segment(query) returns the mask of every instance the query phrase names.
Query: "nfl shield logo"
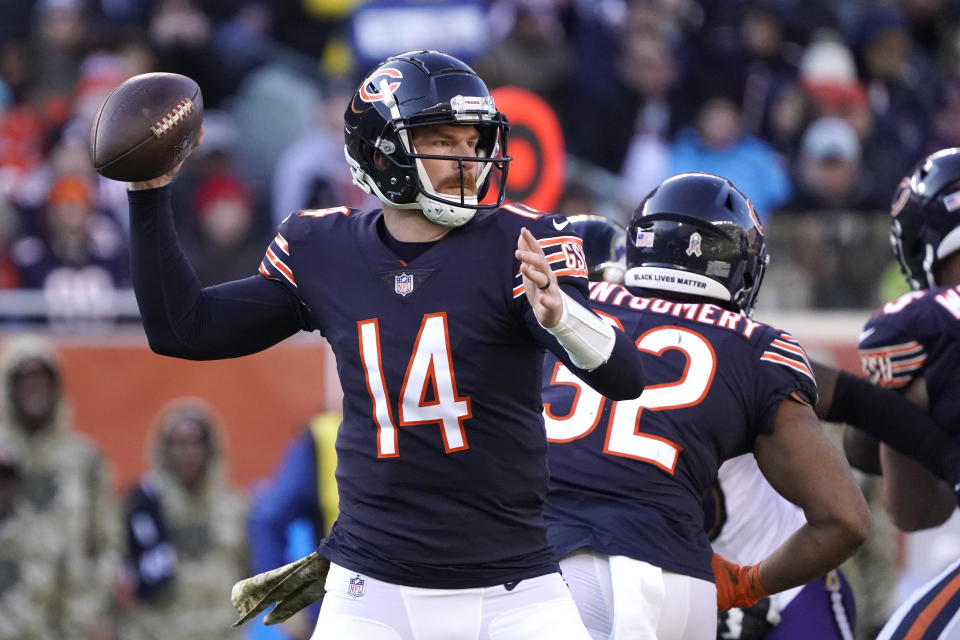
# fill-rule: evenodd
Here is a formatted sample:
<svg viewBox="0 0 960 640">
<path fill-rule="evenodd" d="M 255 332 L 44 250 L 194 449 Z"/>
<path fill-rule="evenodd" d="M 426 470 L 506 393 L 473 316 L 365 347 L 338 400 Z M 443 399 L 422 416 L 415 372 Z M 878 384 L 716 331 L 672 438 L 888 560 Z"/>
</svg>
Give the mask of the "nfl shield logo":
<svg viewBox="0 0 960 640">
<path fill-rule="evenodd" d="M 413 291 L 413 275 L 404 273 L 394 276 L 395 282 L 395 293 L 396 293 L 402 296 L 406 296 Z"/>
<path fill-rule="evenodd" d="M 365 581 L 359 574 L 354 577 L 350 578 L 347 593 L 355 598 L 359 598 L 364 595 Z"/>
<path fill-rule="evenodd" d="M 688 256 L 693 255 L 700 257 L 702 253 L 701 247 L 702 239 L 699 233 L 695 232 L 689 236 L 689 244 L 686 253 Z"/>
</svg>

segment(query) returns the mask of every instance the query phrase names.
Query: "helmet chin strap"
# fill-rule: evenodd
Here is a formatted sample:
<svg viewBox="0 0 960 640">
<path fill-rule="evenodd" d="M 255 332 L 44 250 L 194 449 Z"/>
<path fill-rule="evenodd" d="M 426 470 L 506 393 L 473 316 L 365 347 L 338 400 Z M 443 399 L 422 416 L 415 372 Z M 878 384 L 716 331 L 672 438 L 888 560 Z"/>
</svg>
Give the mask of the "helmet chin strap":
<svg viewBox="0 0 960 640">
<path fill-rule="evenodd" d="M 475 208 L 457 205 L 447 199 L 447 194 L 442 194 L 436 191 L 420 159 L 414 159 L 421 185 L 421 192 L 417 196 L 417 201 L 425 217 L 431 221 L 442 226 L 453 227 L 461 226 L 471 220 L 476 212 Z M 477 205 L 477 197 L 463 195 L 462 203 L 469 205 Z M 433 198 L 440 198 L 439 202 Z"/>
</svg>

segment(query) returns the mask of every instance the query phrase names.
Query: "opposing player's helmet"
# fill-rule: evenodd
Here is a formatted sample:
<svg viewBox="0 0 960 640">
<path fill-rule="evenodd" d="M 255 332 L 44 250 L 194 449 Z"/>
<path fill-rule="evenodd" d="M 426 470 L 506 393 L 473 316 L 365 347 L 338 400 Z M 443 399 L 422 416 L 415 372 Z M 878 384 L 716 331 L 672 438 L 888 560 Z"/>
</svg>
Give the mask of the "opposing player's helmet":
<svg viewBox="0 0 960 640">
<path fill-rule="evenodd" d="M 913 289 L 923 289 L 935 286 L 934 268 L 938 261 L 960 249 L 960 148 L 950 148 L 935 153 L 922 160 L 898 186 L 891 204 L 891 244 L 902 271 Z"/>
<path fill-rule="evenodd" d="M 593 281 L 603 281 L 617 283 L 623 283 L 626 268 L 625 253 L 625 244 L 626 230 L 619 224 L 603 216 L 598 215 L 582 214 L 568 217 L 570 228 L 582 238 L 589 279 Z"/>
<path fill-rule="evenodd" d="M 435 51 L 411 51 L 387 59 L 366 77 L 354 95 L 345 113 L 345 153 L 355 183 L 366 192 L 375 194 L 383 203 L 400 208 L 421 209 L 429 220 L 445 226 L 459 226 L 470 220 L 478 209 L 499 207 L 504 199 L 509 158 L 506 154 L 507 119 L 498 110 L 485 84 L 470 67 L 454 57 Z M 418 154 L 412 143 L 412 128 L 435 124 L 474 125 L 479 133 L 476 156 L 443 156 Z M 425 158 L 459 161 L 462 176 L 465 162 L 478 163 L 477 192 L 476 196 L 441 194 L 434 189 L 420 160 Z M 486 194 L 496 170 L 499 191 L 495 203 L 479 204 Z"/>
<path fill-rule="evenodd" d="M 635 210 L 627 230 L 625 285 L 629 287 L 660 290 L 721 300 L 725 306 L 749 316 L 752 312 L 769 258 L 765 245 L 763 230 L 752 204 L 729 180 L 705 173 L 685 173 L 668 178 L 651 192 Z"/>
</svg>

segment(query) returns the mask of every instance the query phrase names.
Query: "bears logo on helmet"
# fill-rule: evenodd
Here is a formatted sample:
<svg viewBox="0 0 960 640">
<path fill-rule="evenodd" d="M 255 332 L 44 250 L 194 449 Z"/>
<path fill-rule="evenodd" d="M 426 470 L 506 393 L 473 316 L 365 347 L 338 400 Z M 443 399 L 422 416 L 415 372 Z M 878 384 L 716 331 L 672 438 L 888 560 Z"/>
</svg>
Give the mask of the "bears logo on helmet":
<svg viewBox="0 0 960 640">
<path fill-rule="evenodd" d="M 915 290 L 936 286 L 935 267 L 938 262 L 960 248 L 960 147 L 940 150 L 924 159 L 899 184 L 891 204 L 891 226 L 890 239 L 893 251 L 910 286 Z"/>
</svg>

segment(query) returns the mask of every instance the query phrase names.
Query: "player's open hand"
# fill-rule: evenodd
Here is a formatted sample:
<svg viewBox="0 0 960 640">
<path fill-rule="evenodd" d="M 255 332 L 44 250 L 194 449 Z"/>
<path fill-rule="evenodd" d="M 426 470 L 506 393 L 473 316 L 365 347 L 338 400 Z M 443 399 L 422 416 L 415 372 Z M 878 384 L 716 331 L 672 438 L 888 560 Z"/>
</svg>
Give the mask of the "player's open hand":
<svg viewBox="0 0 960 640">
<path fill-rule="evenodd" d="M 178 163 L 175 167 L 165 174 L 156 178 L 150 180 L 128 183 L 128 190 L 133 191 L 153 189 L 165 186 L 171 182 L 182 166 L 183 163 L 195 149 L 201 145 L 203 134 L 202 126 L 193 145 L 182 161 Z"/>
<path fill-rule="evenodd" d="M 520 263 L 520 270 L 526 296 L 540 324 L 546 328 L 552 328 L 561 320 L 563 309 L 563 302 L 558 282 L 541 247 L 530 231 L 523 227 L 518 238 L 518 247 L 515 254 Z"/>
</svg>

